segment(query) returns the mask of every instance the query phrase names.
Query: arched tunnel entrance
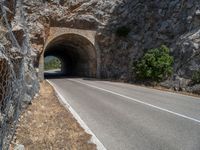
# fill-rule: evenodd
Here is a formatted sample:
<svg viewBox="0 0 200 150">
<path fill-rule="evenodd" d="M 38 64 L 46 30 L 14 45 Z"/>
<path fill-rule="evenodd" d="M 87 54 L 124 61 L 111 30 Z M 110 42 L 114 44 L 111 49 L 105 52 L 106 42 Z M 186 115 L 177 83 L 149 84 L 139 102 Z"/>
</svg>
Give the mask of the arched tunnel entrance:
<svg viewBox="0 0 200 150">
<path fill-rule="evenodd" d="M 46 57 L 51 56 L 57 57 L 62 63 L 61 64 L 62 76 L 75 77 L 96 77 L 97 73 L 97 61 L 96 50 L 93 44 L 86 38 L 82 36 L 75 34 L 65 34 L 60 36 L 59 36 L 54 39 L 49 43 L 45 49 L 43 59 Z"/>
</svg>

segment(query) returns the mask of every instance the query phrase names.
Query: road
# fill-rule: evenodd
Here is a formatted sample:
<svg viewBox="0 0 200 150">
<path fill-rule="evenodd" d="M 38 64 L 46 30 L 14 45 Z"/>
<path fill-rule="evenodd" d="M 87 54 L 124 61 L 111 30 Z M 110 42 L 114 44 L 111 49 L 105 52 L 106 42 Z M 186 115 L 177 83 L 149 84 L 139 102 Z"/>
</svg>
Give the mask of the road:
<svg viewBox="0 0 200 150">
<path fill-rule="evenodd" d="M 73 78 L 63 79 L 49 79 L 55 87 L 74 109 L 97 137 L 108 150 L 200 150 L 200 98 L 193 97 L 167 92 L 157 90 L 123 83 L 85 79 Z"/>
</svg>

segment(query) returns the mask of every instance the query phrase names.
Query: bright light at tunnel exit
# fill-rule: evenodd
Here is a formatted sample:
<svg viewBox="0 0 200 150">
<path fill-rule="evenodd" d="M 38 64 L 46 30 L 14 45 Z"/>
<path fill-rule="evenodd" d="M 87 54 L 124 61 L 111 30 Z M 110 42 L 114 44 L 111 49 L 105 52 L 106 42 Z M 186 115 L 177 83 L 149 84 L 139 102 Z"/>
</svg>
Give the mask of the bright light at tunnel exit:
<svg viewBox="0 0 200 150">
<path fill-rule="evenodd" d="M 60 59 L 54 56 L 46 56 L 44 62 L 44 70 L 47 71 L 62 72 L 62 68 L 61 70 L 62 67 L 62 63 Z"/>
</svg>

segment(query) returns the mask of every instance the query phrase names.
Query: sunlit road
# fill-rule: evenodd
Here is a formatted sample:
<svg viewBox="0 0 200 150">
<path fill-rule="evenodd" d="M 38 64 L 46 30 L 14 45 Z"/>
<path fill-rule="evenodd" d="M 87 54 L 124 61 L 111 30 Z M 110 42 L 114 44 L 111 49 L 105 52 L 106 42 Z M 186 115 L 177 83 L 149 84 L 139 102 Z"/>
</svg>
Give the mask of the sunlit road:
<svg viewBox="0 0 200 150">
<path fill-rule="evenodd" d="M 200 150 L 200 98 L 198 98 L 151 89 L 127 84 L 113 82 L 93 80 L 69 78 L 63 79 L 50 79 L 54 86 L 74 109 L 102 143 L 108 150 Z"/>
</svg>

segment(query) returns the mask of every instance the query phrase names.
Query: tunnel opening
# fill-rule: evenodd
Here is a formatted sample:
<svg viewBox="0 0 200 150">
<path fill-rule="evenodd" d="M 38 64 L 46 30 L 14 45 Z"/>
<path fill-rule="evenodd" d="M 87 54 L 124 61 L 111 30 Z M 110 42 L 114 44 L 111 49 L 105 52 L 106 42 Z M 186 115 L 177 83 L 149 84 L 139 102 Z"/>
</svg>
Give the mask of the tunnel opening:
<svg viewBox="0 0 200 150">
<path fill-rule="evenodd" d="M 60 58 L 53 56 L 46 56 L 44 59 L 44 75 L 47 79 L 48 78 L 51 76 L 57 76 L 55 75 L 59 76 L 62 76 L 64 73 L 63 66 L 63 62 Z"/>
<path fill-rule="evenodd" d="M 61 64 L 60 72 L 55 72 L 52 74 L 47 74 L 49 75 L 44 77 L 46 78 L 50 77 L 56 77 L 54 78 L 61 77 L 87 77 L 92 78 L 96 77 L 97 68 L 97 64 L 96 51 L 94 45 L 86 38 L 82 36 L 75 34 L 66 34 L 58 37 L 52 40 L 47 46 L 44 53 L 44 58 L 53 57 L 55 57 L 60 60 Z"/>
</svg>

